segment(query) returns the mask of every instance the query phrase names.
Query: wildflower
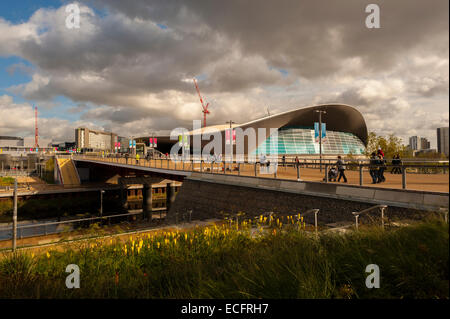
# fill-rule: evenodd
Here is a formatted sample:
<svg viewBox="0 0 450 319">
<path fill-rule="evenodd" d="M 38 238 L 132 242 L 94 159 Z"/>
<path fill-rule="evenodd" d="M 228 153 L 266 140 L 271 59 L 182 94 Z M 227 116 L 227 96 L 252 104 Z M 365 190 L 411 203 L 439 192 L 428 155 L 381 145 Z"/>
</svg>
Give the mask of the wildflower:
<svg viewBox="0 0 450 319">
<path fill-rule="evenodd" d="M 186 242 L 187 239 L 187 233 L 184 234 L 185 240 Z"/>
<path fill-rule="evenodd" d="M 159 250 L 160 246 L 160 242 L 157 242 L 157 247 Z"/>
<path fill-rule="evenodd" d="M 32 253 L 31 256 L 31 258 L 34 258 L 34 255 L 36 254 Z"/>
<path fill-rule="evenodd" d="M 46 253 L 47 258 L 51 258 L 49 257 L 51 256 L 49 252 Z"/>
<path fill-rule="evenodd" d="M 174 243 L 176 246 L 177 243 L 177 239 L 175 237 L 174 239 Z"/>
</svg>

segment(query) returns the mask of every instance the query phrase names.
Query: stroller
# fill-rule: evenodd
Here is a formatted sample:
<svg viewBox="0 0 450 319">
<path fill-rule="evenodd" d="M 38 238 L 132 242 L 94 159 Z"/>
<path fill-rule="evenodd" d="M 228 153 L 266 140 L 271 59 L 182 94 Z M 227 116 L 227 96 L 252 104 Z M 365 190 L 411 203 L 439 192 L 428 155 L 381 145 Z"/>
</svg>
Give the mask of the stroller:
<svg viewBox="0 0 450 319">
<path fill-rule="evenodd" d="M 329 181 L 333 181 L 336 182 L 338 176 L 338 172 L 336 168 L 335 167 L 331 167 L 328 172 L 328 179 Z M 326 177 L 325 178 L 324 176 L 323 181 L 326 181 Z"/>
</svg>

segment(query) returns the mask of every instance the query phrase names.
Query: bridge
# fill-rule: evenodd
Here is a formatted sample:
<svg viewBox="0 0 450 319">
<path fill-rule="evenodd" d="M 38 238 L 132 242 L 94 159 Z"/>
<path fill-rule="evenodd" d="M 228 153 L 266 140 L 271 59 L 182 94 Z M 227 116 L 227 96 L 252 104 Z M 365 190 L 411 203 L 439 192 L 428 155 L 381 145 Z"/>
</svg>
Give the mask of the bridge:
<svg viewBox="0 0 450 319">
<path fill-rule="evenodd" d="M 319 169 L 313 168 L 304 163 L 298 167 L 292 166 L 279 167 L 277 172 L 272 174 L 261 174 L 258 163 L 240 163 L 226 164 L 192 160 L 188 162 L 174 162 L 167 159 L 140 160 L 120 158 L 108 158 L 85 156 L 73 156 L 77 167 L 90 167 L 92 171 L 108 171 L 111 175 L 118 174 L 122 176 L 133 174 L 140 176 L 150 176 L 154 178 L 177 180 L 183 183 L 174 203 L 171 207 L 168 215 L 184 214 L 188 211 L 194 211 L 194 218 L 218 217 L 219 212 L 232 212 L 243 211 L 256 214 L 265 211 L 289 212 L 317 208 L 321 208 L 321 219 L 336 220 L 336 211 L 358 211 L 374 205 L 385 204 L 392 208 L 400 215 L 407 215 L 411 210 L 420 211 L 431 211 L 448 208 L 448 174 L 427 174 L 413 173 L 394 175 L 387 174 L 388 183 L 369 185 L 370 176 L 364 163 L 356 170 L 346 170 L 348 184 L 326 181 L 325 171 L 321 173 Z M 415 168 L 414 164 L 402 168 L 403 173 L 408 168 Z M 446 169 L 448 173 L 448 166 L 439 166 Z"/>
</svg>

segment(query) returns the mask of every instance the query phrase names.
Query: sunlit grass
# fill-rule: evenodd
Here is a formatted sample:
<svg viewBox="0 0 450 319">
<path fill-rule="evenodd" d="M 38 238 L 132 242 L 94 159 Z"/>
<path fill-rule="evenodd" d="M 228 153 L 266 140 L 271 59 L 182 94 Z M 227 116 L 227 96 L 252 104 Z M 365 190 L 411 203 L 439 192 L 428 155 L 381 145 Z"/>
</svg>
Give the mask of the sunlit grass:
<svg viewBox="0 0 450 319">
<path fill-rule="evenodd" d="M 118 239 L 105 239 L 80 243 L 78 247 L 69 246 L 63 251 L 50 250 L 38 255 L 27 253 L 16 253 L 0 260 L 0 298 L 347 298 L 448 298 L 449 281 L 448 276 L 448 225 L 438 220 L 431 220 L 407 227 L 383 231 L 378 227 L 370 227 L 344 235 L 322 234 L 316 237 L 311 226 L 306 225 L 301 215 L 287 216 L 260 216 L 250 219 L 241 216 L 240 223 L 227 219 L 222 224 L 186 231 L 166 231 L 154 235 L 144 234 L 130 236 L 125 242 Z M 365 287 L 365 267 L 372 263 L 379 265 L 381 273 L 381 289 L 369 289 Z M 67 264 L 77 264 L 80 268 L 81 289 L 69 289 L 65 287 L 66 269 Z"/>
</svg>

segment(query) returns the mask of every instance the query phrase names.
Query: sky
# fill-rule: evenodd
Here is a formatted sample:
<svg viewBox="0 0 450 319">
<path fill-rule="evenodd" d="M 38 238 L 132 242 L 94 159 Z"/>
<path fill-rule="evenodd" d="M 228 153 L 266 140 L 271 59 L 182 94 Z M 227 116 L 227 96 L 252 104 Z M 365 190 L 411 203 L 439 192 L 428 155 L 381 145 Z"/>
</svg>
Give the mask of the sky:
<svg viewBox="0 0 450 319">
<path fill-rule="evenodd" d="M 274 1 L 248 0 L 207 1 L 89 0 L 72 1 L 58 0 L 17 0 L 0 2 L 0 135 L 34 136 L 34 106 L 38 106 L 40 136 L 58 141 L 74 141 L 74 128 L 81 126 L 115 132 L 123 136 L 137 136 L 167 132 L 176 127 L 192 128 L 192 120 L 202 119 L 200 102 L 192 80 L 196 77 L 204 100 L 210 103 L 207 125 L 222 124 L 230 120 L 241 123 L 275 113 L 322 103 L 343 103 L 353 105 L 363 114 L 369 130 L 381 135 L 393 134 L 402 138 L 407 145 L 409 136 L 417 135 L 429 138 L 432 148 L 436 148 L 436 128 L 449 125 L 449 0 L 325 1 L 284 0 Z M 380 7 L 380 28 L 367 28 L 365 22 L 368 14 L 365 9 L 370 2 Z M 69 4 L 76 4 L 80 11 L 80 28 L 69 28 L 66 23 L 71 13 L 65 12 Z"/>
</svg>

